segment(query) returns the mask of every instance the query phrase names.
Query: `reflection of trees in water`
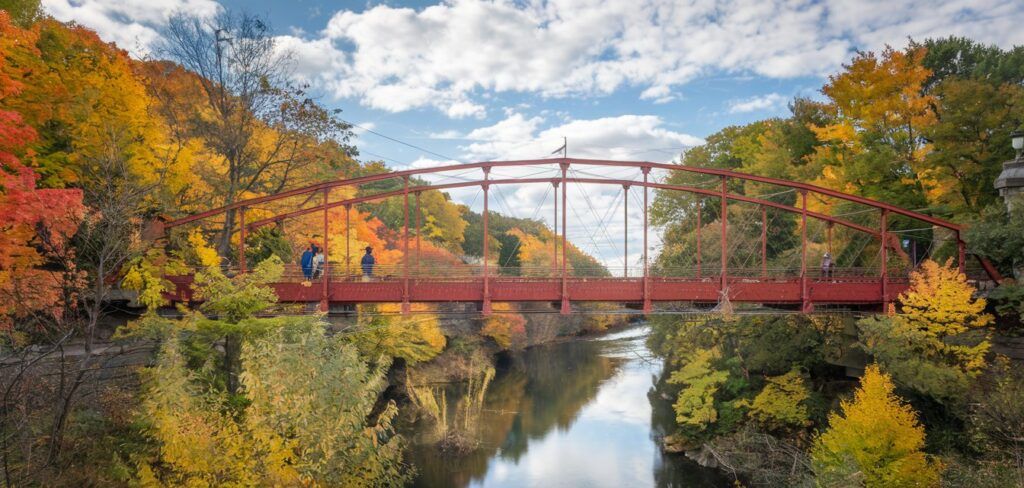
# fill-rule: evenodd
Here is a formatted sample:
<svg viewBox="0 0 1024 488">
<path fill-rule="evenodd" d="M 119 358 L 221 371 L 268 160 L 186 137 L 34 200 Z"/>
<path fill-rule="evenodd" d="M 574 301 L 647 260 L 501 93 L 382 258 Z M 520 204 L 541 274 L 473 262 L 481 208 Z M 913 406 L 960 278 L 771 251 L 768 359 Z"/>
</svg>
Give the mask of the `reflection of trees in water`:
<svg viewBox="0 0 1024 488">
<path fill-rule="evenodd" d="M 487 472 L 488 462 L 496 453 L 505 458 L 517 461 L 527 452 L 529 439 L 539 439 L 555 428 L 567 430 L 576 419 L 583 406 L 593 400 L 602 382 L 612 377 L 626 359 L 605 357 L 600 354 L 604 343 L 592 341 L 577 341 L 529 349 L 515 357 L 507 368 L 502 370 L 480 389 L 450 387 L 431 397 L 444 399 L 449 417 L 445 421 L 449 428 L 456 424 L 479 440 L 479 448 L 459 456 L 441 452 L 433 446 L 423 445 L 415 446 L 413 462 L 419 472 L 415 485 L 420 486 L 465 486 L 475 479 L 482 479 Z M 470 395 L 478 395 L 484 402 L 476 414 L 456 418 L 451 416 L 460 409 L 451 402 L 464 402 Z"/>
<path fill-rule="evenodd" d="M 502 457 L 516 461 L 527 452 L 528 439 L 542 437 L 553 428 L 567 430 L 575 420 L 582 407 L 594 398 L 602 382 L 612 377 L 625 359 L 601 356 L 601 348 L 605 343 L 593 341 L 578 341 L 551 346 L 535 348 L 516 358 L 509 376 L 521 375 L 525 381 L 526 396 L 522 397 L 517 407 L 488 404 L 487 409 L 516 411 L 512 428 L 501 444 Z M 495 390 L 500 382 L 496 381 Z"/>
</svg>

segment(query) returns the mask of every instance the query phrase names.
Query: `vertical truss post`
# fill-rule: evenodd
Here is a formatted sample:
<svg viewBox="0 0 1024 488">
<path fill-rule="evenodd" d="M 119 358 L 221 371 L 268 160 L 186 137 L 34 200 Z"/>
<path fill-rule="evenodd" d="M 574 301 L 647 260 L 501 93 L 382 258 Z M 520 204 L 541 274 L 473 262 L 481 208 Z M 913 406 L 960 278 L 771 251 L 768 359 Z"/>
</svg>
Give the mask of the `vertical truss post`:
<svg viewBox="0 0 1024 488">
<path fill-rule="evenodd" d="M 724 293 L 728 293 L 727 289 L 728 287 L 727 279 L 728 269 L 727 232 L 728 228 L 727 203 L 726 193 L 727 189 L 727 177 L 721 176 L 721 183 L 720 198 L 721 212 L 720 221 L 721 225 L 720 250 L 721 261 L 720 266 L 720 297 Z"/>
<path fill-rule="evenodd" d="M 553 228 L 554 236 L 552 240 L 553 244 L 553 255 L 551 275 L 553 277 L 557 275 L 558 267 L 558 239 L 559 235 L 558 230 L 558 198 L 559 180 L 553 180 L 552 183 L 554 190 L 554 209 Z"/>
<path fill-rule="evenodd" d="M 643 284 L 642 288 L 643 300 L 643 312 L 648 315 L 652 310 L 652 306 L 650 293 L 649 270 L 649 262 L 648 255 L 649 251 L 648 238 L 648 200 L 649 189 L 648 182 L 650 167 L 646 166 L 642 168 L 643 176 L 644 194 L 643 207 Z"/>
<path fill-rule="evenodd" d="M 887 270 L 888 252 L 888 235 L 887 231 L 888 223 L 888 209 L 882 209 L 881 213 L 880 230 L 880 241 L 881 245 L 880 256 L 881 262 L 880 269 L 881 295 L 884 313 L 888 313 L 889 308 L 888 291 L 888 274 Z"/>
<path fill-rule="evenodd" d="M 329 218 L 328 213 L 329 193 L 329 189 L 325 188 L 323 192 L 323 250 L 324 258 L 322 266 L 321 279 L 322 283 L 320 311 L 325 312 L 329 312 L 329 274 L 330 270 L 328 265 L 329 261 Z"/>
<path fill-rule="evenodd" d="M 240 238 L 238 251 L 239 257 L 239 261 L 238 259 L 240 273 L 246 273 L 246 258 L 245 254 L 246 226 L 245 217 L 246 207 L 242 206 L 239 210 L 240 232 Z"/>
<path fill-rule="evenodd" d="M 702 235 L 702 219 L 703 199 L 698 196 L 697 214 L 696 235 L 696 253 L 697 257 L 696 262 L 697 269 L 696 270 L 696 277 L 701 280 L 702 276 L 702 251 L 701 247 Z"/>
<path fill-rule="evenodd" d="M 624 196 L 624 230 L 623 234 L 624 248 L 624 278 L 628 278 L 628 235 L 628 201 L 630 184 L 623 184 Z"/>
<path fill-rule="evenodd" d="M 562 233 L 561 237 L 562 245 L 561 268 L 561 314 L 567 314 L 571 313 L 571 306 L 568 294 L 567 277 L 567 250 L 567 214 L 566 210 L 567 206 L 567 171 L 569 166 L 568 162 L 560 163 L 561 169 L 562 205 Z"/>
<path fill-rule="evenodd" d="M 420 236 L 422 228 L 422 210 L 420 206 L 420 193 L 418 190 L 415 194 L 415 199 L 416 219 L 415 223 L 416 229 L 415 235 L 416 239 L 415 246 L 415 263 L 416 261 L 415 275 L 420 278 L 421 272 L 421 241 Z"/>
<path fill-rule="evenodd" d="M 958 251 L 958 268 L 961 274 L 966 272 L 966 257 L 965 242 L 961 238 L 960 231 L 956 230 L 956 235 Z"/>
<path fill-rule="evenodd" d="M 488 181 L 490 168 L 486 166 L 483 167 L 484 177 L 484 182 L 482 186 L 484 198 L 483 225 L 483 284 L 482 313 L 485 315 L 490 315 L 492 311 L 491 306 L 489 284 L 489 185 Z"/>
<path fill-rule="evenodd" d="M 351 204 L 345 204 L 346 226 L 346 265 L 345 270 L 346 276 L 351 276 L 351 258 L 350 254 L 351 238 L 351 225 L 350 220 Z"/>
<path fill-rule="evenodd" d="M 767 280 L 767 266 L 766 262 L 767 246 L 767 214 L 766 207 L 762 205 L 761 208 L 762 223 L 761 244 L 761 272 L 762 280 Z"/>
<path fill-rule="evenodd" d="M 801 295 L 802 311 L 806 313 L 813 311 L 813 305 L 809 296 L 807 270 L 807 191 L 802 189 L 801 194 L 801 272 L 800 276 L 801 286 Z"/>
<path fill-rule="evenodd" d="M 833 222 L 829 221 L 827 225 L 827 250 L 831 255 L 832 251 L 832 240 Z"/>
<path fill-rule="evenodd" d="M 404 176 L 403 206 L 404 219 L 403 230 L 403 239 L 404 243 L 403 258 L 403 292 L 401 308 L 401 314 L 408 314 L 410 311 L 409 274 L 409 176 Z"/>
</svg>

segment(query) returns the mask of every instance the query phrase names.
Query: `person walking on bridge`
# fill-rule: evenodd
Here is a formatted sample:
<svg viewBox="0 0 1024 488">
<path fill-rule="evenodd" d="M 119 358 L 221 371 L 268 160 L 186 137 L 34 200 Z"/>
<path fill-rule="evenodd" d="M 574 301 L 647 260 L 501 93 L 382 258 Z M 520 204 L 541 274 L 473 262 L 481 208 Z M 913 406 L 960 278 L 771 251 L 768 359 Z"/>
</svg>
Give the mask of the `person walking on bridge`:
<svg viewBox="0 0 1024 488">
<path fill-rule="evenodd" d="M 304 277 L 307 281 L 311 279 L 312 275 L 312 264 L 314 255 L 312 251 L 311 246 L 307 246 L 307 247 L 301 256 L 300 262 L 300 266 Z"/>
<path fill-rule="evenodd" d="M 373 248 L 368 245 L 365 249 L 366 252 L 361 261 L 361 265 L 364 277 L 364 281 L 369 281 L 373 274 L 373 270 L 375 263 L 375 259 L 372 254 Z"/>
<path fill-rule="evenodd" d="M 825 252 L 822 258 L 821 267 L 821 276 L 826 279 L 832 278 L 832 268 L 833 264 L 832 259 L 830 252 Z"/>
</svg>

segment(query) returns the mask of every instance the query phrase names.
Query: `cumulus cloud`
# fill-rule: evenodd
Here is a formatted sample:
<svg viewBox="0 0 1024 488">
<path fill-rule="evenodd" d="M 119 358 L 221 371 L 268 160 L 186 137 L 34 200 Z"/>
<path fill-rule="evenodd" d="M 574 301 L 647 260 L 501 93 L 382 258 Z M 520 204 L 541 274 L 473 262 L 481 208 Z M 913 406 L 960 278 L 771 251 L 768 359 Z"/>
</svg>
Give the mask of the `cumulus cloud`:
<svg viewBox="0 0 1024 488">
<path fill-rule="evenodd" d="M 458 0 L 416 9 L 377 5 L 359 12 L 340 9 L 318 33 L 295 32 L 280 37 L 283 46 L 296 54 L 296 74 L 336 98 L 352 98 L 369 107 L 394 112 L 430 106 L 452 118 L 481 118 L 487 114 L 481 96 L 498 92 L 530 93 L 548 97 L 605 95 L 627 86 L 641 88 L 641 99 L 663 104 L 674 99 L 687 82 L 709 73 L 751 74 L 775 78 L 821 75 L 838 69 L 856 50 L 879 49 L 886 44 L 903 45 L 907 39 L 957 35 L 1006 47 L 1024 42 L 1024 3 L 999 0 L 638 0 L 634 2 L 609 2 L 602 0 L 530 0 L 523 2 L 488 0 Z M 211 16 L 219 6 L 212 0 L 156 0 L 142 3 L 122 0 L 44 0 L 44 6 L 59 20 L 74 20 L 127 47 L 152 45 L 158 28 L 170 13 L 180 10 Z"/>
<path fill-rule="evenodd" d="M 768 110 L 780 110 L 787 107 L 788 98 L 776 93 L 771 93 L 766 95 L 753 97 L 740 100 L 734 100 L 729 103 L 729 113 L 744 113 Z"/>
<path fill-rule="evenodd" d="M 165 26 L 171 15 L 178 12 L 186 12 L 202 18 L 210 18 L 217 14 L 221 7 L 215 0 L 149 0 L 145 1 L 115 0 L 43 0 L 41 4 L 44 10 L 55 18 L 62 21 L 73 21 L 97 31 L 104 40 L 115 43 L 137 56 L 146 55 L 159 38 L 159 29 Z"/>
<path fill-rule="evenodd" d="M 715 2 L 696 0 L 644 0 L 636 2 L 607 2 L 599 0 L 538 0 L 519 3 L 482 0 L 466 0 L 413 9 L 379 5 L 359 13 L 345 10 L 333 15 L 321 37 L 348 46 L 352 54 L 343 78 L 332 85 L 336 97 L 357 97 L 370 107 L 396 112 L 431 105 L 453 117 L 481 116 L 484 109 L 472 100 L 477 91 L 533 93 L 548 97 L 602 95 L 627 85 L 642 87 L 641 99 L 662 103 L 673 100 L 673 92 L 694 78 L 710 72 L 745 73 L 777 78 L 824 74 L 835 70 L 858 49 L 877 49 L 888 43 L 902 45 L 908 37 L 963 35 L 1004 46 L 1024 42 L 1024 31 L 1014 27 L 1024 20 L 1023 4 L 994 0 L 823 0 L 734 0 Z"/>
</svg>

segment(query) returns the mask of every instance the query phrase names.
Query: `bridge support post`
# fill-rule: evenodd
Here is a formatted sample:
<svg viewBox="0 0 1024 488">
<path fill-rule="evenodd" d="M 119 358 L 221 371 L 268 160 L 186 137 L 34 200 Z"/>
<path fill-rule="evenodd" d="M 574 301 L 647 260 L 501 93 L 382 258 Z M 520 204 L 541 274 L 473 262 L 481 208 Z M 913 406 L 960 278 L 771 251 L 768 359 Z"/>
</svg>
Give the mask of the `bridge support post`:
<svg viewBox="0 0 1024 488">
<path fill-rule="evenodd" d="M 766 207 L 762 205 L 761 208 L 762 219 L 761 248 L 761 276 L 763 281 L 767 279 L 766 251 L 767 249 L 767 224 Z"/>
<path fill-rule="evenodd" d="M 800 275 L 801 287 L 801 308 L 804 313 L 809 313 L 813 311 L 813 304 L 809 295 L 807 269 L 807 191 L 802 189 L 801 194 L 801 271 Z"/>
<path fill-rule="evenodd" d="M 628 202 L 630 185 L 624 183 L 623 187 L 624 193 L 624 230 L 623 234 L 624 248 L 624 264 L 623 277 L 628 278 L 629 261 L 628 260 Z"/>
<path fill-rule="evenodd" d="M 246 207 L 242 206 L 239 210 L 240 232 L 240 236 L 238 252 L 239 256 L 239 270 L 242 274 L 246 273 L 246 250 L 245 246 L 246 236 L 246 228 L 245 215 Z"/>
<path fill-rule="evenodd" d="M 881 296 L 883 308 L 883 313 L 889 314 L 890 302 L 888 299 L 888 285 L 887 281 L 888 275 L 887 271 L 888 251 L 888 235 L 887 231 L 888 223 L 888 209 L 882 209 L 880 221 L 880 258 L 881 262 L 880 267 L 880 280 Z"/>
<path fill-rule="evenodd" d="M 720 224 L 721 222 L 720 253 L 721 260 L 720 267 L 720 282 L 719 299 L 723 300 L 727 299 L 728 289 L 728 262 L 727 239 L 728 222 L 726 193 L 727 191 L 727 177 L 721 176 L 721 192 L 720 201 L 721 209 Z"/>
<path fill-rule="evenodd" d="M 329 254 L 329 219 L 328 215 L 329 203 L 329 189 L 324 189 L 323 194 L 323 249 L 324 257 L 322 275 L 321 273 L 322 289 L 320 311 L 325 313 L 329 312 L 329 283 L 330 279 Z"/>
<path fill-rule="evenodd" d="M 403 205 L 404 220 L 403 229 L 403 291 L 401 307 L 401 313 L 406 314 L 410 313 L 409 273 L 409 194 L 409 176 L 404 176 Z"/>
<path fill-rule="evenodd" d="M 415 263 L 416 261 L 415 273 L 418 278 L 421 276 L 421 241 L 420 236 L 422 228 L 422 210 L 420 204 L 420 193 L 418 190 L 415 194 L 416 224 L 415 222 L 416 229 L 415 236 L 416 240 L 415 245 Z"/>
<path fill-rule="evenodd" d="M 485 183 L 482 185 L 484 200 L 482 244 L 483 250 L 483 284 L 482 311 L 483 315 L 490 315 L 492 311 L 489 286 L 489 185 L 487 181 L 489 178 L 489 167 L 483 167 Z"/>
<path fill-rule="evenodd" d="M 702 279 L 702 249 L 701 245 L 702 237 L 702 220 L 703 198 L 699 197 L 697 209 L 696 250 L 697 259 L 696 260 L 696 279 Z"/>
<path fill-rule="evenodd" d="M 648 182 L 650 167 L 646 166 L 642 168 L 644 188 L 643 211 L 643 282 L 642 290 L 643 297 L 643 310 L 644 314 L 650 314 L 652 311 L 652 302 L 650 294 L 649 269 L 648 251 L 649 247 L 648 242 L 648 207 L 649 189 Z"/>
<path fill-rule="evenodd" d="M 345 270 L 346 278 L 351 275 L 351 258 L 350 254 L 351 238 L 351 225 L 350 220 L 351 204 L 345 204 L 346 226 L 346 257 L 345 264 L 346 262 Z"/>
<path fill-rule="evenodd" d="M 553 244 L 553 255 L 551 275 L 553 277 L 557 276 L 558 268 L 558 240 L 559 234 L 558 215 L 558 194 L 559 184 L 558 180 L 553 180 L 552 183 L 554 190 L 554 197 L 553 195 L 554 205 L 553 228 L 554 236 L 552 240 Z"/>
<path fill-rule="evenodd" d="M 567 244 L 567 214 L 566 210 L 567 206 L 567 172 L 569 165 L 568 160 L 560 164 L 561 170 L 562 204 L 562 229 L 561 242 L 562 246 L 561 267 L 561 305 L 560 314 L 567 315 L 571 313 L 571 305 L 568 292 L 567 279 L 567 252 L 566 248 Z"/>
<path fill-rule="evenodd" d="M 961 238 L 960 231 L 956 230 L 956 235 L 958 251 L 958 268 L 961 274 L 966 272 L 965 265 L 966 267 L 966 256 L 965 243 Z"/>
</svg>

